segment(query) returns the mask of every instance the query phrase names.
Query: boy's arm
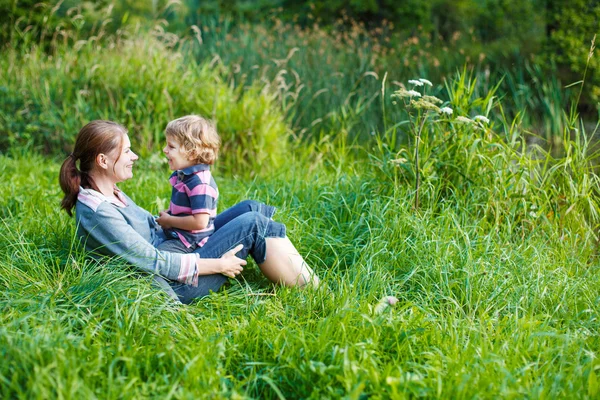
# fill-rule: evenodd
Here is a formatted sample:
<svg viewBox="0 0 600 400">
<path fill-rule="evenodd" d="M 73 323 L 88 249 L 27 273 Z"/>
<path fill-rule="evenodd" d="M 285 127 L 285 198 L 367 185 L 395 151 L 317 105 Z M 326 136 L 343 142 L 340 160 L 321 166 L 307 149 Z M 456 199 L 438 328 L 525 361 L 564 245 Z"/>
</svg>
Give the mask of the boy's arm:
<svg viewBox="0 0 600 400">
<path fill-rule="evenodd" d="M 190 231 L 197 230 L 201 230 L 205 229 L 208 225 L 209 221 L 209 214 L 201 213 L 192 215 L 182 216 L 173 216 L 165 212 L 160 212 L 159 217 L 156 221 L 160 224 L 163 229 L 175 228 Z"/>
</svg>

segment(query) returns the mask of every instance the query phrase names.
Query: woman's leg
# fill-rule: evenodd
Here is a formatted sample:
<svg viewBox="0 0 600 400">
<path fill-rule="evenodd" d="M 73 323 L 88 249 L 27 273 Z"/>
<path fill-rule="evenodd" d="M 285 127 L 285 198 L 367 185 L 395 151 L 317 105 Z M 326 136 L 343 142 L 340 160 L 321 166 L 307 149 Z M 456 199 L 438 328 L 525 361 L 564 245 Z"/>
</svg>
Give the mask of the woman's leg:
<svg viewBox="0 0 600 400">
<path fill-rule="evenodd" d="M 204 246 L 196 251 L 204 258 L 217 258 L 241 243 L 245 246 L 236 256 L 243 258 L 250 254 L 259 266 L 264 275 L 273 282 L 291 286 L 318 285 L 319 280 L 291 242 L 286 236 L 285 226 L 268 218 L 260 212 L 253 211 L 244 213 L 223 226 L 211 236 Z"/>
<path fill-rule="evenodd" d="M 273 282 L 283 284 L 287 286 L 302 286 L 309 285 L 317 287 L 319 283 L 319 279 L 313 271 L 304 260 L 295 247 L 288 238 L 271 237 L 266 239 L 266 256 L 264 262 L 259 265 L 264 275 Z"/>
<path fill-rule="evenodd" d="M 202 258 L 219 258 L 239 244 L 243 244 L 243 248 L 235 255 L 244 260 L 250 254 L 255 254 L 261 246 L 259 231 L 263 231 L 268 223 L 266 217 L 256 212 L 246 212 L 226 224 L 212 234 L 203 246 L 194 250 Z M 208 295 L 212 292 L 216 292 L 228 281 L 227 277 L 221 274 L 198 276 L 198 283 L 196 287 L 177 282 L 169 281 L 170 286 L 182 303 L 189 304 L 194 300 Z M 166 241 L 157 247 L 162 250 L 180 252 L 178 241 Z M 280 224 L 283 228 L 283 235 L 285 235 L 285 227 Z M 264 248 L 264 239 L 261 244 Z M 269 230 L 276 230 L 274 227 Z"/>
<path fill-rule="evenodd" d="M 165 291 L 169 296 L 185 304 L 191 303 L 194 299 L 203 297 L 209 295 L 211 291 L 216 293 L 227 281 L 227 277 L 221 274 L 214 274 L 210 275 L 204 275 L 199 277 L 197 286 L 188 285 L 178 282 L 165 279 L 159 276 L 154 276 L 155 284 Z M 181 253 L 186 253 L 190 251 L 177 239 L 163 241 L 157 248 L 162 251 Z"/>
<path fill-rule="evenodd" d="M 237 217 L 249 214 L 253 216 L 245 220 L 254 220 L 257 229 L 253 247 L 249 251 L 265 276 L 273 282 L 290 286 L 303 286 L 309 283 L 316 286 L 320 281 L 285 234 L 285 226 L 270 219 L 276 209 L 258 202 L 248 200 L 240 203 L 219 215 L 228 218 L 238 213 Z M 244 218 L 237 219 L 233 218 L 233 223 L 240 223 Z M 206 244 L 215 239 L 215 233 Z M 228 237 L 232 233 L 220 232 Z M 227 224 L 224 229 L 231 229 L 231 225 Z M 231 242 L 231 248 L 238 244 Z M 247 221 L 241 223 L 247 224 Z"/>
</svg>

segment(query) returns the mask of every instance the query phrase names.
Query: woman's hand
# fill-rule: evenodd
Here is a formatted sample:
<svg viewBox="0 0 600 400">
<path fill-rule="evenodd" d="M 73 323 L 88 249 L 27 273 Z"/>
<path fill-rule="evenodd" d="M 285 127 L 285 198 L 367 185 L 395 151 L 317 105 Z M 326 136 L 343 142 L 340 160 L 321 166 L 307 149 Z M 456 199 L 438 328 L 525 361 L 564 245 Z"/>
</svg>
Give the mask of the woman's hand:
<svg viewBox="0 0 600 400">
<path fill-rule="evenodd" d="M 196 264 L 197 268 L 197 275 L 206 275 L 219 273 L 233 279 L 243 271 L 243 266 L 247 264 L 246 260 L 237 257 L 235 254 L 244 248 L 243 247 L 242 243 L 226 253 L 220 258 L 217 259 L 213 258 L 197 258 Z"/>
<path fill-rule="evenodd" d="M 241 244 L 224 254 L 219 260 L 220 262 L 220 273 L 233 279 L 243 271 L 243 266 L 247 264 L 246 260 L 237 257 L 236 253 L 243 249 L 243 245 Z"/>
<path fill-rule="evenodd" d="M 165 211 L 160 211 L 159 216 L 156 220 L 157 223 L 164 229 L 169 229 L 173 227 L 171 223 L 171 220 L 172 216 Z"/>
</svg>

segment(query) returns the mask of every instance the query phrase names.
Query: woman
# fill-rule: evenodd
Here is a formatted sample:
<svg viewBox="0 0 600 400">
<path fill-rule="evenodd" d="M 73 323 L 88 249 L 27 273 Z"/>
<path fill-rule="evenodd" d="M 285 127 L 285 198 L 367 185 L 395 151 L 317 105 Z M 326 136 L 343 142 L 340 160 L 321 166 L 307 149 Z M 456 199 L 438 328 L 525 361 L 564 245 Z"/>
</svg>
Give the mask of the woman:
<svg viewBox="0 0 600 400">
<path fill-rule="evenodd" d="M 181 254 L 169 251 L 171 241 L 166 240 L 161 228 L 150 213 L 139 207 L 126 195 L 117 188 L 116 184 L 133 177 L 132 168 L 138 157 L 131 149 L 127 130 L 116 122 L 97 120 L 89 123 L 82 128 L 77 136 L 74 150 L 63 163 L 60 173 L 60 184 L 64 194 L 61 206 L 70 216 L 75 207 L 78 236 L 88 250 L 99 255 L 118 256 L 139 269 L 154 274 L 157 283 L 173 297 L 186 304 L 219 289 L 229 277 L 234 278 L 242 272 L 247 255 L 251 254 L 265 276 L 273 282 L 291 286 L 317 285 L 319 281 L 285 234 L 285 226 L 270 219 L 265 211 L 268 207 L 260 203 L 248 201 L 239 204 L 218 215 L 215 221 L 215 231 L 205 245 L 190 254 Z"/>
</svg>

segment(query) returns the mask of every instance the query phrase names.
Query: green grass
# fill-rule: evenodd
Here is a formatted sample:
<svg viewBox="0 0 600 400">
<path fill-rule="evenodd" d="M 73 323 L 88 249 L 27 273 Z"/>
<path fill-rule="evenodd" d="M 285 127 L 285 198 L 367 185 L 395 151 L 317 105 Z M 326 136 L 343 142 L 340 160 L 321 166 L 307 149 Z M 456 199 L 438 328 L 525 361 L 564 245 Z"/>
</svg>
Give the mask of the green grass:
<svg viewBox="0 0 600 400">
<path fill-rule="evenodd" d="M 290 82 L 292 71 L 278 80 L 251 67 L 240 66 L 239 73 L 228 64 L 237 57 L 251 62 L 283 57 L 294 38 L 289 26 L 280 28 L 278 42 L 257 26 L 258 40 L 248 26 L 228 42 L 230 58 L 225 67 L 193 60 L 189 43 L 159 31 L 151 35 L 132 32 L 74 43 L 51 42 L 51 57 L 25 35 L 0 55 L 0 305 L 0 396 L 4 398 L 415 398 L 597 398 L 600 394 L 598 229 L 600 222 L 597 167 L 598 153 L 578 116 L 562 113 L 565 92 L 557 93 L 554 79 L 531 91 L 524 76 L 490 77 L 464 69 L 445 81 L 428 75 L 435 85 L 430 91 L 455 110 L 450 118 L 394 100 L 390 74 L 382 92 L 382 71 L 373 76 L 365 65 L 354 63 L 374 52 L 369 41 L 364 53 L 338 42 L 319 29 L 305 33 L 306 47 L 277 68 L 292 67 L 299 75 L 324 73 L 324 78 Z M 319 291 L 272 287 L 251 262 L 240 279 L 192 306 L 177 306 L 151 285 L 151 279 L 116 259 L 96 262 L 86 258 L 76 239 L 74 221 L 58 210 L 61 195 L 57 180 L 61 158 L 69 150 L 77 130 L 87 120 L 101 117 L 119 121 L 129 127 L 133 145 L 143 156 L 134 170 L 135 178 L 120 185 L 137 203 L 155 214 L 164 208 L 170 192 L 167 169 L 159 154 L 163 127 L 169 119 L 194 111 L 216 118 L 225 144 L 215 172 L 221 193 L 220 210 L 249 197 L 278 207 L 277 219 L 287 224 L 289 236 L 327 286 Z M 527 106 L 543 106 L 557 117 L 543 122 L 561 134 L 552 152 L 528 144 Z M 399 303 L 377 314 L 376 307 L 383 296 L 397 296 Z M 330 67 L 316 56 L 323 42 L 337 63 Z M 504 104 L 517 91 L 529 100 L 511 111 Z M 456 117 L 489 116 L 491 124 L 460 123 Z M 249 57 L 262 42 L 274 46 L 257 61 Z M 345 64 L 347 74 L 335 81 L 327 74 Z M 420 171 L 419 206 L 414 208 L 416 168 Z M 193 55 L 202 61 L 217 45 L 205 37 L 205 55 Z M 300 95 L 299 86 L 310 81 L 312 91 Z M 325 85 L 331 96 L 314 95 Z M 323 112 L 328 123 L 312 122 Z M 362 36 L 347 38 L 359 45 Z M 369 140 L 360 140 L 367 126 Z"/>
<path fill-rule="evenodd" d="M 4 94 L 0 100 L 0 151 L 21 151 L 25 149 L 50 154 L 69 154 L 79 128 L 92 119 L 114 119 L 127 126 L 140 154 L 148 155 L 164 146 L 164 129 L 169 121 L 186 114 L 199 114 L 218 121 L 218 130 L 222 138 L 222 148 L 231 158 L 224 165 L 231 169 L 247 170 L 249 166 L 276 167 L 284 161 L 278 155 L 286 152 L 289 129 L 273 98 L 256 86 L 246 87 L 244 91 L 229 86 L 222 78 L 222 71 L 207 64 L 199 65 L 191 58 L 169 50 L 165 43 L 152 36 L 129 39 L 113 37 L 100 44 L 91 39 L 80 40 L 75 48 L 59 44 L 50 58 L 38 44 L 28 47 L 8 49 L 0 60 L 0 91 Z"/>
<path fill-rule="evenodd" d="M 5 398 L 89 397 L 112 398 L 167 397 L 179 398 L 222 397 L 311 398 L 372 395 L 386 397 L 424 396 L 439 397 L 594 397 L 599 393 L 596 381 L 600 302 L 596 242 L 591 235 L 583 236 L 567 229 L 560 232 L 545 223 L 516 235 L 504 225 L 497 226 L 467 208 L 468 198 L 440 205 L 436 211 L 414 211 L 410 205 L 411 189 L 401 184 L 388 191 L 389 182 L 371 180 L 370 166 L 360 174 L 311 172 L 291 167 L 278 178 L 243 180 L 230 176 L 218 176 L 223 208 L 249 196 L 279 206 L 278 219 L 288 224 L 290 236 L 330 289 L 320 292 L 273 288 L 252 266 L 226 289 L 189 307 L 175 307 L 150 285 L 149 279 L 115 261 L 98 264 L 85 259 L 74 243 L 74 223 L 58 210 L 57 162 L 36 157 L 2 157 L 2 237 L 0 241 L 1 293 L 0 347 L 4 360 L 0 367 L 0 391 Z M 156 197 L 167 199 L 166 171 L 151 169 L 143 160 L 134 180 L 121 186 L 141 205 L 154 212 L 158 209 Z M 399 304 L 380 315 L 372 310 L 383 295 L 397 295 Z"/>
<path fill-rule="evenodd" d="M 441 43 L 418 29 L 409 36 L 395 32 L 390 23 L 368 30 L 363 25 L 348 20 L 326 27 L 317 24 L 304 28 L 273 17 L 261 24 L 233 20 L 227 16 L 201 15 L 193 28 L 176 27 L 177 34 L 168 31 L 164 20 L 149 20 L 139 26 L 126 24 L 114 35 L 109 34 L 112 19 L 122 20 L 113 8 L 98 10 L 72 9 L 60 24 L 43 29 L 19 19 L 9 44 L 19 54 L 33 47 L 33 77 L 39 72 L 46 80 L 61 81 L 62 92 L 51 84 L 47 90 L 30 76 L 31 71 L 5 62 L 0 69 L 8 75 L 0 82 L 0 92 L 12 100 L 6 106 L 12 115 L 22 116 L 24 122 L 3 127 L 0 114 L 0 128 L 26 141 L 34 130 L 42 130 L 47 137 L 57 132 L 68 138 L 85 117 L 97 113 L 96 103 L 112 103 L 108 110 L 135 128 L 147 146 L 152 147 L 163 127 L 156 125 L 149 115 L 179 115 L 192 109 L 233 121 L 224 132 L 249 134 L 261 129 L 261 121 L 247 120 L 246 108 L 254 104 L 246 100 L 258 96 L 257 86 L 269 95 L 261 108 L 271 109 L 273 99 L 296 135 L 317 140 L 323 135 L 344 132 L 364 143 L 371 139 L 374 132 L 382 133 L 407 115 L 392 105 L 389 96 L 382 96 L 382 88 L 389 94 L 409 79 L 424 77 L 437 82 L 434 94 L 443 95 L 445 81 L 466 68 L 479 83 L 475 89 L 480 98 L 499 83 L 507 118 L 520 116 L 524 127 L 548 141 L 561 137 L 565 124 L 563 112 L 576 88 L 565 88 L 570 82 L 560 82 L 555 68 L 517 57 L 513 59 L 465 34 Z M 61 96 L 67 104 L 57 104 L 55 113 L 43 114 L 48 97 Z M 54 60 L 36 59 L 37 46 L 54 52 Z M 152 58 L 157 69 L 145 68 L 136 60 Z M 38 43 L 37 29 L 52 30 L 44 34 L 48 42 Z M 56 141 L 41 144 L 51 153 L 62 142 Z M 214 95 L 223 100 L 213 108 L 206 104 Z M 115 57 L 114 45 L 121 45 L 121 60 Z M 43 10 L 50 19 L 58 17 L 48 8 Z M 406 132 L 398 129 L 399 141 L 406 140 Z M 195 71 L 198 64 L 210 67 L 208 71 Z M 167 57 L 174 48 L 179 56 L 172 59 Z M 281 127 L 278 121 L 267 121 L 276 125 L 276 131 Z M 238 97 L 244 98 L 243 106 L 237 104 Z M 29 122 L 34 115 L 43 121 Z M 75 59 L 82 60 L 82 65 L 73 64 Z M 591 109 L 587 118 L 596 118 Z M 260 110 L 254 110 L 256 115 L 266 115 Z M 387 114 L 380 113 L 383 107 L 389 110 Z M 10 53 L 4 60 L 16 57 Z M 77 74 L 76 80 L 68 74 Z"/>
</svg>

